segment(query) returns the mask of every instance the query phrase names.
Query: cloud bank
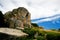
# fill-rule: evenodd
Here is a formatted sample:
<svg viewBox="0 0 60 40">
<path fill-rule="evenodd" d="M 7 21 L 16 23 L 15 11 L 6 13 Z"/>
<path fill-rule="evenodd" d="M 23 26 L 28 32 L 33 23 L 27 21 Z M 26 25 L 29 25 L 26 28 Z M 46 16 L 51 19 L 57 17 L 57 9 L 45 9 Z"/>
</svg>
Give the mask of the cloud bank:
<svg viewBox="0 0 60 40">
<path fill-rule="evenodd" d="M 51 21 L 56 22 L 53 20 L 60 19 L 60 15 L 58 15 L 56 16 L 44 18 L 40 20 L 36 20 L 31 22 L 34 23 L 41 23 L 47 21 Z M 58 21 L 57 21 L 58 23 L 60 22 Z"/>
<path fill-rule="evenodd" d="M 60 14 L 60 0 L 0 0 L 0 10 L 4 13 L 15 8 L 22 7 L 24 7 L 28 9 L 28 10 L 31 14 L 31 19 L 35 19 L 40 18 L 52 16 L 58 14 Z"/>
</svg>

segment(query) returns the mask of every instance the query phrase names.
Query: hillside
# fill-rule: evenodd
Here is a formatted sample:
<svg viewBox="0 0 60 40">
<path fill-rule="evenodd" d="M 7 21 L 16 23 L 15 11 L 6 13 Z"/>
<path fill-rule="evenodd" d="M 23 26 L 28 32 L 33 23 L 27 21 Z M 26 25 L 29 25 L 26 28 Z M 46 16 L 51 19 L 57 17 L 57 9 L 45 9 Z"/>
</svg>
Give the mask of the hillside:
<svg viewBox="0 0 60 40">
<path fill-rule="evenodd" d="M 33 28 L 28 28 L 27 30 L 26 28 L 22 31 L 24 32 L 28 34 L 29 34 L 28 38 L 25 39 L 33 40 L 35 39 L 36 40 L 60 40 L 60 31 L 56 30 L 45 30 L 38 27 L 31 27 Z"/>
</svg>

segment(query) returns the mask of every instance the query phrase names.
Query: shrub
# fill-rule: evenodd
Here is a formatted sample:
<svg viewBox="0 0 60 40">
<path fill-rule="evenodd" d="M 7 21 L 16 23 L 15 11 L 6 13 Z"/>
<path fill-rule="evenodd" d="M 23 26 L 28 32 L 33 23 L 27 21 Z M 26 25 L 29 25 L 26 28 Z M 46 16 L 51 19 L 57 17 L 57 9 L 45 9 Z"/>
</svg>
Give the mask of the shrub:
<svg viewBox="0 0 60 40">
<path fill-rule="evenodd" d="M 45 33 L 44 31 L 40 31 L 39 28 L 33 27 L 31 28 L 26 28 L 22 31 L 30 35 L 27 37 L 30 39 L 37 39 L 38 40 L 40 36 L 41 40 L 43 40 L 44 39 Z"/>
<path fill-rule="evenodd" d="M 34 38 L 34 34 L 37 32 L 35 31 L 31 28 L 26 28 L 22 31 L 24 32 L 28 34 L 29 34 L 29 38 Z"/>
<path fill-rule="evenodd" d="M 39 36 L 38 35 L 37 40 L 45 40 L 44 36 Z"/>
<path fill-rule="evenodd" d="M 60 36 L 60 34 L 58 33 L 51 32 L 46 34 L 48 35 L 46 36 L 47 38 L 47 40 L 59 40 Z"/>
<path fill-rule="evenodd" d="M 32 23 L 31 22 L 32 26 L 36 27 L 40 27 L 35 23 Z"/>
</svg>

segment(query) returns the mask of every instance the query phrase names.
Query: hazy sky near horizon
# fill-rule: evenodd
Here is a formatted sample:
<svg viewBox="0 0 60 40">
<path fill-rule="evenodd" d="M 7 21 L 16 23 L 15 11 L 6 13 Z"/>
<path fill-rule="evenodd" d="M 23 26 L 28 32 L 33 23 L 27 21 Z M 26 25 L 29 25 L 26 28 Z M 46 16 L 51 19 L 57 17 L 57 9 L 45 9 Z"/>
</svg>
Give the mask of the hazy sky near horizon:
<svg viewBox="0 0 60 40">
<path fill-rule="evenodd" d="M 60 14 L 60 0 L 0 0 L 0 10 L 4 13 L 11 10 L 15 8 L 21 7 L 25 7 L 27 10 L 28 8 L 28 10 L 31 14 L 31 19 L 35 19 L 39 18 L 52 16 L 58 14 Z"/>
</svg>

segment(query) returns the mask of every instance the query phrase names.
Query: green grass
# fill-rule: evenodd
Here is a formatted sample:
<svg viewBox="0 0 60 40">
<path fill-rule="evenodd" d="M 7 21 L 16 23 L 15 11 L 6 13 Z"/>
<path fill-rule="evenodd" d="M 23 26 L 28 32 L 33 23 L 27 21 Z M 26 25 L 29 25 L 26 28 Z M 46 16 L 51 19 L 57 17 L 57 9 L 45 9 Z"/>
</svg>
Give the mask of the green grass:
<svg viewBox="0 0 60 40">
<path fill-rule="evenodd" d="M 28 36 L 29 40 L 31 39 L 31 40 L 35 39 L 40 40 L 60 40 L 60 32 L 56 31 L 49 30 L 51 31 L 47 30 L 45 30 L 35 27 L 31 27 L 33 28 L 28 28 L 24 29 L 24 32 L 30 35 Z M 36 33 L 37 33 L 37 34 L 36 35 Z M 26 39 L 27 39 L 27 38 L 26 37 Z"/>
</svg>

